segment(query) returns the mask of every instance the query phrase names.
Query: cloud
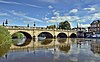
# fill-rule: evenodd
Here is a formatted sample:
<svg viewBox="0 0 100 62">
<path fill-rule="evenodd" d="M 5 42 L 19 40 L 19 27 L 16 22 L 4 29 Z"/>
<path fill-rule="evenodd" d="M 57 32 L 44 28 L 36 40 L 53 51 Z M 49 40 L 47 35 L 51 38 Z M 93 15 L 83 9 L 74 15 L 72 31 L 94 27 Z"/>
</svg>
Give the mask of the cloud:
<svg viewBox="0 0 100 62">
<path fill-rule="evenodd" d="M 78 9 L 72 9 L 72 11 L 71 9 L 69 13 L 77 13 L 78 11 Z"/>
<path fill-rule="evenodd" d="M 49 9 L 53 9 L 53 6 L 49 5 L 48 7 Z"/>
<path fill-rule="evenodd" d="M 95 20 L 100 19 L 100 13 L 96 13 L 86 16 L 85 16 L 80 19 L 87 21 L 91 21 Z"/>
<path fill-rule="evenodd" d="M 0 3 L 4 3 L 11 4 L 22 4 L 20 3 L 8 1 L 6 1 L 0 0 Z"/>
<path fill-rule="evenodd" d="M 58 3 L 58 0 L 38 0 L 41 1 L 51 3 Z"/>
<path fill-rule="evenodd" d="M 43 8 L 43 7 L 36 5 L 24 3 L 20 3 L 16 2 L 6 1 L 0 0 L 0 3 L 11 4 L 21 5 L 26 6 L 38 8 Z"/>
<path fill-rule="evenodd" d="M 60 16 L 60 12 L 59 14 L 60 11 L 55 11 L 54 10 L 53 15 L 58 16 Z"/>
<path fill-rule="evenodd" d="M 28 6 L 32 7 L 43 8 L 43 7 L 35 5 L 29 4 L 25 4 Z"/>
<path fill-rule="evenodd" d="M 86 28 L 90 26 L 90 24 L 81 24 L 81 27 L 85 27 Z"/>
<path fill-rule="evenodd" d="M 0 11 L 0 16 L 9 16 L 9 14 L 5 13 L 1 13 Z"/>
<path fill-rule="evenodd" d="M 84 10 L 91 11 L 95 11 L 96 9 L 92 7 L 93 8 L 84 8 Z"/>
<path fill-rule="evenodd" d="M 79 17 L 75 16 L 59 16 L 57 17 L 51 17 L 51 20 L 48 20 L 48 22 L 58 22 L 67 21 L 71 22 L 81 19 Z"/>
<path fill-rule="evenodd" d="M 30 21 L 43 22 L 43 21 L 36 18 L 30 17 L 25 14 L 26 13 L 17 12 L 13 10 L 12 11 L 8 11 L 11 13 L 16 16 L 18 16 L 22 18 L 24 18 L 24 20 L 28 20 L 28 23 Z"/>
</svg>

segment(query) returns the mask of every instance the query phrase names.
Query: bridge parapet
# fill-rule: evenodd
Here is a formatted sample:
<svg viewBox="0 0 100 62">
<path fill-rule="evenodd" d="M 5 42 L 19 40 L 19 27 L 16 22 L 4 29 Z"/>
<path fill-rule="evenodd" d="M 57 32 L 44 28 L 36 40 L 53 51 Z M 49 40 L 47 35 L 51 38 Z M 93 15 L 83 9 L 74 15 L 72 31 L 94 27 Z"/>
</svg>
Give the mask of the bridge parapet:
<svg viewBox="0 0 100 62">
<path fill-rule="evenodd" d="M 41 31 L 39 30 L 50 31 L 59 31 L 62 32 L 60 31 L 67 32 L 76 32 L 76 30 L 70 30 L 58 29 L 51 29 L 40 27 L 22 27 L 10 26 L 5 27 L 9 30 L 37 30 Z"/>
</svg>

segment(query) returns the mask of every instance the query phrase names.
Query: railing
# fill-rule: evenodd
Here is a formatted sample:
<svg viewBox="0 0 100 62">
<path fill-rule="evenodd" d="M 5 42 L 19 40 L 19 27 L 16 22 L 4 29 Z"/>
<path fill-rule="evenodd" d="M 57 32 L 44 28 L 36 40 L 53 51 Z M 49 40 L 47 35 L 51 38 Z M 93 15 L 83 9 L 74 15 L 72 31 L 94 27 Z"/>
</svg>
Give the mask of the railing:
<svg viewBox="0 0 100 62">
<path fill-rule="evenodd" d="M 22 27 L 16 26 L 6 26 L 8 27 L 4 27 L 11 30 L 20 30 L 18 29 L 25 30 L 34 30 L 32 29 L 37 30 L 49 30 L 62 31 L 77 31 L 75 30 L 70 30 L 58 29 L 50 29 L 42 27 L 28 27 L 20 26 Z"/>
</svg>

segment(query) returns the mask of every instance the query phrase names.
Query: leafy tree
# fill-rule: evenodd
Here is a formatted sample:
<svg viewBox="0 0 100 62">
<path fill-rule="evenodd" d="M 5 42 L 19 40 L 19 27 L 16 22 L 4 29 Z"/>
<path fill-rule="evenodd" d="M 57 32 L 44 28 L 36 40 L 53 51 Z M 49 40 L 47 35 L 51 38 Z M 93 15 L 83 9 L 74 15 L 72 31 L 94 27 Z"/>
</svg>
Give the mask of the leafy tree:
<svg viewBox="0 0 100 62">
<path fill-rule="evenodd" d="M 5 29 L 5 28 L 0 26 L 0 46 L 6 44 L 11 44 L 12 41 L 11 36 L 7 29 Z"/>
<path fill-rule="evenodd" d="M 49 29 L 53 29 L 56 28 L 56 25 L 51 25 L 46 27 Z"/>
<path fill-rule="evenodd" d="M 67 21 L 63 21 L 65 22 L 60 22 L 59 25 L 59 29 L 64 29 L 68 30 L 71 29 L 70 23 Z"/>
</svg>

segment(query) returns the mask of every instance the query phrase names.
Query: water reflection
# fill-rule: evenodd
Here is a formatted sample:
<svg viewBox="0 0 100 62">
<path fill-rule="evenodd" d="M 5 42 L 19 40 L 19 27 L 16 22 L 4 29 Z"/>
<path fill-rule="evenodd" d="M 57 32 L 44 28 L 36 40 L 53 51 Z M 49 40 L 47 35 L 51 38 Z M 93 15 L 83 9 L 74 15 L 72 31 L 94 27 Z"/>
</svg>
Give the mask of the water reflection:
<svg viewBox="0 0 100 62">
<path fill-rule="evenodd" d="M 91 45 L 91 51 L 95 54 L 100 54 L 100 39 L 93 39 Z"/>
<path fill-rule="evenodd" d="M 31 39 L 13 39 L 13 44 L 16 46 L 24 46 L 28 45 L 31 41 Z"/>
<path fill-rule="evenodd" d="M 45 39 L 41 41 L 38 42 L 41 42 L 42 45 L 46 45 L 50 44 L 53 40 L 54 39 Z"/>
<path fill-rule="evenodd" d="M 5 57 L 7 57 L 6 53 L 7 53 L 10 48 L 11 45 L 7 43 L 3 43 L 5 44 L 0 45 L 0 57 L 2 57 L 5 53 Z"/>
<path fill-rule="evenodd" d="M 7 58 L 7 60 L 5 59 L 0 60 L 0 62 L 34 62 L 32 61 L 37 62 L 93 62 L 91 61 L 95 62 L 99 62 L 100 60 L 100 55 L 97 54 L 100 54 L 100 39 L 89 39 L 79 38 L 81 39 L 77 38 L 68 38 L 66 39 L 47 39 L 40 41 L 34 41 L 36 42 L 35 44 L 34 42 L 34 49 L 33 47 L 20 49 L 12 49 L 14 50 L 10 49 L 10 51 L 5 55 Z M 37 43 L 39 43 L 40 46 L 43 45 L 43 47 L 37 47 L 35 45 Z M 48 47 L 46 48 L 42 48 L 44 47 Z M 4 51 L 2 50 L 0 50 L 0 51 Z M 1 52 L 0 55 L 1 57 Z M 8 57 L 6 56 L 9 55 Z M 95 55 L 96 54 L 98 55 Z"/>
<path fill-rule="evenodd" d="M 56 40 L 60 43 L 65 43 L 67 39 L 68 38 L 59 38 Z"/>
<path fill-rule="evenodd" d="M 70 49 L 70 45 L 63 44 L 65 45 L 59 45 L 59 50 L 64 52 L 67 53 L 68 53 Z"/>
</svg>

